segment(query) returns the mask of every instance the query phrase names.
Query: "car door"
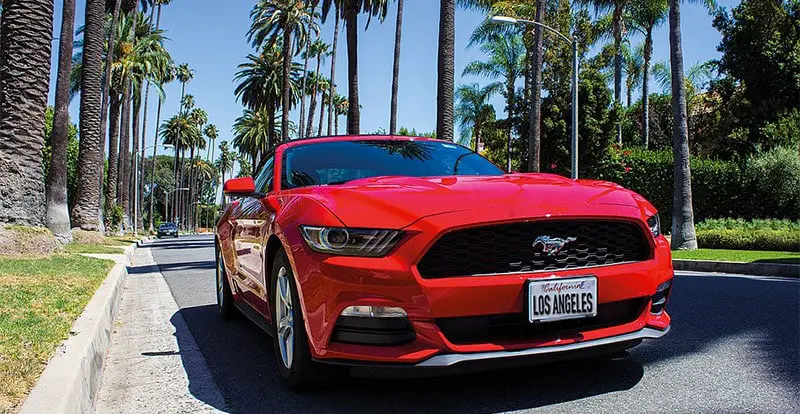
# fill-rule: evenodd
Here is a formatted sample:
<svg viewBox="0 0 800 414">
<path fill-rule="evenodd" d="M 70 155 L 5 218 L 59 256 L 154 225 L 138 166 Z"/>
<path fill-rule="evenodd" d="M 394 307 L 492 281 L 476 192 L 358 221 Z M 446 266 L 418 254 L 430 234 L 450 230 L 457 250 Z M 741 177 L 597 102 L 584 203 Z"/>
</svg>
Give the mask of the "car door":
<svg viewBox="0 0 800 414">
<path fill-rule="evenodd" d="M 264 267 L 266 242 L 269 236 L 270 229 L 275 217 L 275 212 L 266 201 L 268 195 L 272 190 L 272 184 L 274 176 L 274 165 L 271 155 L 264 163 L 255 180 L 255 193 L 241 200 L 234 233 L 234 244 L 236 251 L 239 277 L 235 278 L 242 294 L 242 298 L 255 309 L 266 316 L 268 312 L 267 299 L 267 289 L 269 281 L 269 272 Z"/>
</svg>

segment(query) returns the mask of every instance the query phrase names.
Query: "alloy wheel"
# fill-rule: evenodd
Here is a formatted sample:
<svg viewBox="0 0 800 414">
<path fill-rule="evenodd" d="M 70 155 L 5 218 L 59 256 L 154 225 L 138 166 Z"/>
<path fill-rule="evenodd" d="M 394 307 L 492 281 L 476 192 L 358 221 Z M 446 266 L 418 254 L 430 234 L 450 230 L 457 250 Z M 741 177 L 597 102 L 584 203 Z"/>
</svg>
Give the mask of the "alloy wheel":
<svg viewBox="0 0 800 414">
<path fill-rule="evenodd" d="M 292 367 L 294 348 L 294 332 L 293 313 L 292 294 L 287 269 L 282 266 L 278 271 L 275 295 L 275 310 L 276 326 L 278 345 L 280 352 L 283 365 L 288 369 Z"/>
</svg>

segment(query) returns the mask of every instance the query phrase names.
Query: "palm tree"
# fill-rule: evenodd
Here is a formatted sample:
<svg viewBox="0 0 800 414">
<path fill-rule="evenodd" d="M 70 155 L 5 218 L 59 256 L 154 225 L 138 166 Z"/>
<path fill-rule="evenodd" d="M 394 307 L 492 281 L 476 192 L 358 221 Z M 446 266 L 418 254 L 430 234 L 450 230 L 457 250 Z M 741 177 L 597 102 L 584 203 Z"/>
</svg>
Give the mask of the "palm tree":
<svg viewBox="0 0 800 414">
<path fill-rule="evenodd" d="M 179 111 L 184 118 L 188 117 L 188 112 L 193 106 L 193 99 L 187 101 L 185 92 L 186 84 L 194 78 L 195 72 L 185 63 L 178 66 L 175 73 L 176 78 L 181 84 L 181 105 Z M 185 143 L 190 141 L 190 139 L 185 139 L 179 135 L 183 132 L 183 128 L 178 128 L 176 131 L 178 135 L 175 145 L 176 156 L 174 162 L 174 169 L 175 185 L 177 189 L 179 184 L 182 180 L 181 172 L 182 158 L 177 154 L 183 154 L 186 148 Z M 173 203 L 176 213 L 183 195 L 179 191 L 175 191 L 175 202 Z"/>
<path fill-rule="evenodd" d="M 331 80 L 324 78 L 319 80 L 318 86 L 321 95 L 320 106 L 319 122 L 317 132 L 317 136 L 322 136 L 322 132 L 324 121 L 324 117 L 326 113 L 326 101 L 328 103 L 331 84 Z"/>
<path fill-rule="evenodd" d="M 225 174 L 233 168 L 233 164 L 234 160 L 229 148 L 227 141 L 222 141 L 219 145 L 220 155 L 215 165 L 220 172 L 222 182 L 226 181 L 225 180 Z"/>
<path fill-rule="evenodd" d="M 632 6 L 635 2 L 632 0 L 581 0 L 580 3 L 594 5 L 596 12 L 600 13 L 605 12 L 611 12 L 610 16 L 605 16 L 606 22 L 610 17 L 610 30 L 614 43 L 614 99 L 616 104 L 621 105 L 623 58 L 622 47 L 623 41 L 627 34 L 626 28 Z M 617 123 L 617 139 L 618 143 L 622 144 L 622 133 L 621 124 Z"/>
<path fill-rule="evenodd" d="M 632 50 L 625 44 L 623 48 L 624 66 L 624 71 L 626 75 L 626 90 L 627 98 L 626 107 L 630 107 L 632 104 L 632 94 L 633 90 L 642 84 L 644 63 L 643 54 L 644 45 L 640 44 Z"/>
<path fill-rule="evenodd" d="M 339 134 L 339 117 L 347 114 L 349 110 L 349 102 L 347 98 L 341 95 L 336 95 L 333 100 L 334 110 L 334 123 L 335 129 L 334 134 L 337 135 Z"/>
<path fill-rule="evenodd" d="M 360 131 L 360 111 L 358 87 L 358 15 L 365 12 L 368 16 L 367 27 L 368 27 L 372 17 L 377 17 L 382 23 L 388 12 L 388 0 L 322 0 L 322 15 L 325 19 L 330 11 L 331 5 L 335 4 L 336 18 L 344 20 L 346 27 L 348 62 L 348 94 L 347 133 L 351 135 L 358 135 Z M 316 5 L 320 0 L 314 0 Z"/>
<path fill-rule="evenodd" d="M 269 138 L 272 134 L 275 122 L 269 118 L 275 116 L 263 107 L 262 109 L 255 111 L 248 109 L 244 110 L 242 116 L 236 119 L 233 126 L 233 131 L 234 135 L 233 144 L 241 153 L 249 155 L 253 165 L 258 165 L 260 158 L 270 150 L 270 142 Z"/>
<path fill-rule="evenodd" d="M 206 161 L 209 162 L 214 159 L 214 144 L 216 139 L 218 138 L 219 134 L 218 128 L 213 124 L 209 124 L 204 128 L 203 132 L 210 141 L 209 150 Z"/>
<path fill-rule="evenodd" d="M 454 108 L 454 70 L 455 48 L 455 0 L 440 0 L 439 37 L 438 44 L 437 95 L 437 118 L 436 131 L 440 139 L 453 140 Z"/>
<path fill-rule="evenodd" d="M 67 148 L 69 121 L 70 81 L 74 34 L 75 0 L 64 0 L 62 4 L 62 21 L 59 44 L 58 71 L 55 96 L 55 110 L 51 140 L 52 147 L 50 165 L 46 186 L 47 212 L 47 226 L 61 241 L 68 242 L 72 239 L 67 197 Z"/>
<path fill-rule="evenodd" d="M 161 116 L 162 106 L 165 99 L 165 94 L 160 94 L 157 108 L 156 127 L 156 135 L 154 139 L 153 151 L 152 155 L 151 184 L 149 206 L 149 231 L 153 232 L 154 202 L 155 193 L 153 190 L 152 186 L 155 182 L 156 160 L 158 135 Z M 161 74 L 161 77 L 155 80 L 158 89 L 163 91 L 163 87 L 168 83 L 172 82 L 175 78 L 177 68 L 171 63 L 163 74 Z M 177 151 L 175 151 L 175 158 L 177 158 Z M 159 9 L 159 19 L 160 17 L 160 7 Z"/>
<path fill-rule="evenodd" d="M 508 144 L 507 167 L 510 172 L 511 166 L 511 146 L 513 130 L 511 120 L 513 116 L 513 110 L 515 103 L 515 85 L 518 78 L 524 76 L 525 64 L 525 50 L 521 35 L 517 34 L 510 36 L 494 36 L 481 46 L 480 50 L 488 55 L 488 61 L 473 61 L 466 66 L 462 75 L 474 75 L 483 76 L 493 79 L 503 79 L 488 86 L 495 88 L 505 88 L 508 118 Z"/>
<path fill-rule="evenodd" d="M 399 78 L 401 44 L 402 30 L 403 6 L 403 0 L 398 0 L 397 9 L 397 17 L 395 35 L 394 55 L 393 66 L 392 86 L 390 112 L 390 118 L 389 135 L 395 135 L 397 127 L 397 114 L 398 100 Z"/>
<path fill-rule="evenodd" d="M 0 128 L 0 185 L 3 189 L 3 199 L 0 211 L 0 222 L 37 226 L 45 225 L 46 204 L 44 189 L 42 150 L 44 143 L 44 132 L 42 127 L 48 94 L 53 10 L 53 0 L 20 0 L 5 4 L 0 31 Z"/>
<path fill-rule="evenodd" d="M 101 107 L 100 124 L 101 135 L 100 138 L 100 157 L 101 163 L 105 158 L 104 152 L 106 145 L 107 121 L 110 89 L 112 78 L 112 65 L 105 65 L 103 70 Z M 111 8 L 112 17 L 110 27 L 108 32 L 102 34 L 106 41 L 105 56 L 104 62 L 113 62 L 114 53 L 116 48 L 115 43 L 117 38 L 116 33 L 120 15 L 121 5 L 121 0 L 117 0 L 109 1 L 105 1 L 104 9 L 107 13 Z M 99 189 L 104 188 L 101 176 L 98 183 Z M 102 19 L 104 25 L 106 17 L 104 12 Z M 101 217 L 104 206 L 99 204 L 101 211 Z M 113 155 L 109 152 L 109 164 Z M 113 126 L 110 133 L 115 133 Z M 88 22 L 85 29 L 88 30 Z M 116 153 L 113 157 L 117 157 Z M 108 200 L 105 204 L 108 205 Z M 102 203 L 102 196 L 100 201 Z"/>
<path fill-rule="evenodd" d="M 307 126 L 300 126 L 301 131 L 301 136 L 311 136 L 313 132 L 313 125 L 314 115 L 316 111 L 318 91 L 324 81 L 324 77 L 320 76 L 317 72 L 311 72 L 309 75 L 308 93 L 310 96 L 309 113 Z M 302 132 L 305 128 L 305 133 Z"/>
<path fill-rule="evenodd" d="M 671 245 L 673 249 L 697 249 L 697 242 L 694 224 L 691 183 L 690 158 L 688 140 L 687 107 L 683 67 L 683 60 L 680 17 L 680 6 L 681 0 L 669 0 L 669 34 L 672 83 L 673 137 L 673 155 L 674 159 L 673 174 L 673 208 Z"/>
<path fill-rule="evenodd" d="M 455 95 L 458 102 L 455 108 L 455 118 L 459 125 L 461 132 L 460 144 L 464 145 L 474 141 L 474 148 L 476 152 L 480 149 L 481 134 L 483 126 L 488 122 L 493 121 L 495 116 L 494 107 L 488 103 L 489 98 L 499 90 L 498 83 L 482 88 L 476 83 L 466 85 L 462 85 L 456 90 Z"/>
<path fill-rule="evenodd" d="M 76 199 L 72 212 L 73 224 L 84 230 L 98 230 L 100 222 L 100 198 L 103 166 L 102 145 L 104 131 L 101 127 L 102 97 L 102 56 L 105 34 L 104 30 L 105 12 L 103 0 L 86 0 L 85 21 L 81 62 L 80 91 L 80 126 L 81 136 L 79 147 Z"/>
<path fill-rule="evenodd" d="M 334 34 L 331 52 L 330 85 L 330 92 L 328 96 L 328 126 L 327 135 L 334 135 L 333 127 L 335 122 L 334 118 L 339 116 L 335 114 L 334 103 L 334 99 L 336 95 L 336 58 L 341 19 L 339 18 L 340 14 L 338 5 L 337 3 L 335 13 Z"/>
<path fill-rule="evenodd" d="M 304 2 L 293 0 L 260 0 L 250 12 L 251 26 L 247 34 L 248 39 L 254 47 L 260 48 L 266 45 L 275 45 L 281 38 L 283 55 L 282 68 L 282 118 L 281 139 L 286 142 L 289 138 L 289 113 L 291 105 L 291 82 L 292 56 L 300 52 L 303 44 L 310 31 L 318 32 L 313 16 Z"/>
<path fill-rule="evenodd" d="M 302 123 L 300 126 L 300 136 L 303 137 L 310 136 L 313 130 L 312 128 L 314 115 L 314 111 L 317 102 L 316 98 L 319 88 L 320 80 L 323 79 L 320 75 L 320 70 L 323 59 L 329 54 L 329 45 L 319 39 L 312 43 L 309 49 L 309 52 L 312 57 L 316 59 L 316 71 L 311 74 L 310 87 L 310 93 L 311 99 L 307 126 L 304 132 Z"/>
<path fill-rule="evenodd" d="M 644 148 L 649 148 L 649 89 L 650 63 L 652 58 L 653 46 L 653 30 L 665 22 L 668 12 L 668 5 L 667 0 L 645 0 L 635 3 L 633 10 L 633 22 L 635 23 L 633 27 L 644 35 L 644 45 L 642 55 L 643 62 L 642 71 L 642 104 L 643 114 L 642 123 L 643 127 L 642 132 L 642 137 Z"/>
</svg>

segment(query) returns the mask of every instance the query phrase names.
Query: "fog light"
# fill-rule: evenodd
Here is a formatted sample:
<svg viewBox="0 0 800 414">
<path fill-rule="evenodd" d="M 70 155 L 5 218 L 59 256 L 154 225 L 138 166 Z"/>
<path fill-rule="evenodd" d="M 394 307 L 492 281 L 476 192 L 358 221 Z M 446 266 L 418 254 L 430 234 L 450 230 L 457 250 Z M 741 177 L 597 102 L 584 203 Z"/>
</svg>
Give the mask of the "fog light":
<svg viewBox="0 0 800 414">
<path fill-rule="evenodd" d="M 673 278 L 662 283 L 657 287 L 656 292 L 651 298 L 651 313 L 657 315 L 662 313 L 664 309 L 668 299 L 671 290 Z"/>
<path fill-rule="evenodd" d="M 360 317 L 387 318 L 405 318 L 407 314 L 404 309 L 397 307 L 373 306 L 349 306 L 342 311 L 341 316 Z"/>
</svg>

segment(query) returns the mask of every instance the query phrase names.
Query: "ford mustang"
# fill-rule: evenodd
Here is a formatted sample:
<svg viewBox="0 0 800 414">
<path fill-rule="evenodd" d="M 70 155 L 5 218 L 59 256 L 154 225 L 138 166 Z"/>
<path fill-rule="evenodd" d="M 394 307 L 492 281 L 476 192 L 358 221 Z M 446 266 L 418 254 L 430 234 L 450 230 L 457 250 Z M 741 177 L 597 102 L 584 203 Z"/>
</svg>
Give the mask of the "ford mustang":
<svg viewBox="0 0 800 414">
<path fill-rule="evenodd" d="M 217 301 L 223 319 L 244 314 L 272 335 L 279 373 L 292 388 L 314 383 L 325 372 L 348 368 L 435 373 L 549 361 L 619 352 L 669 332 L 670 318 L 665 309 L 673 281 L 670 248 L 660 229 L 658 211 L 640 195 L 609 182 L 567 178 L 549 174 L 506 173 L 477 153 L 448 141 L 403 137 L 354 136 L 305 139 L 281 144 L 264 157 L 256 176 L 227 180 L 223 191 L 229 201 L 216 227 Z"/>
</svg>

